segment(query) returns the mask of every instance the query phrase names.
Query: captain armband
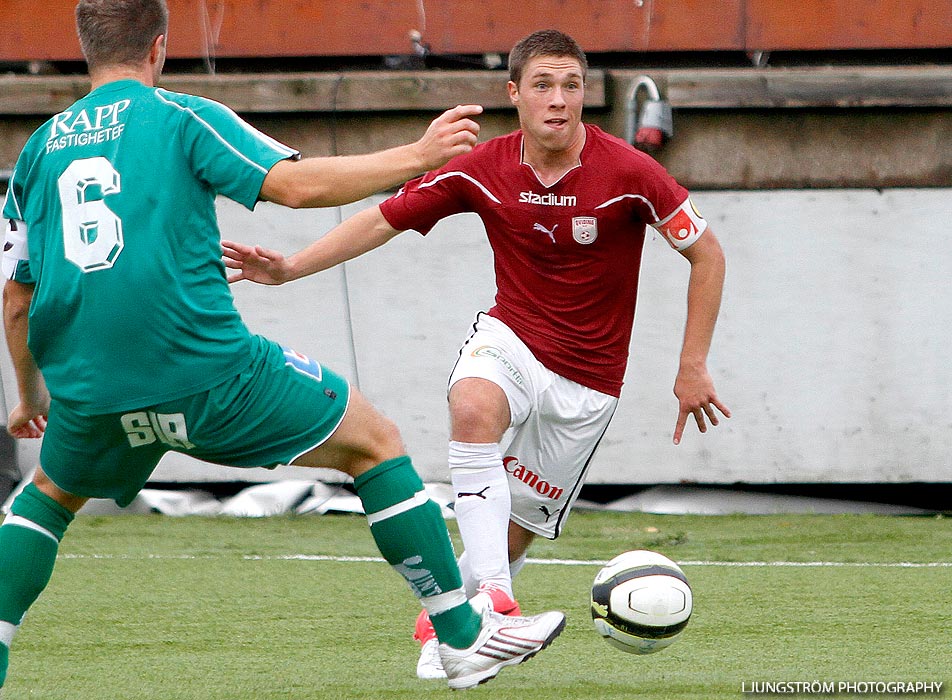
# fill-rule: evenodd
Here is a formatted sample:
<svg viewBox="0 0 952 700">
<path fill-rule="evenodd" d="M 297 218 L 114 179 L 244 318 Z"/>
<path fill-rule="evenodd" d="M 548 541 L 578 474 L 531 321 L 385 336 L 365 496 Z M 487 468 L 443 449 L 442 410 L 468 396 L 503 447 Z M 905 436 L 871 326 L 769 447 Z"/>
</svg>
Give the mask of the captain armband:
<svg viewBox="0 0 952 700">
<path fill-rule="evenodd" d="M 7 224 L 3 247 L 2 268 L 4 279 L 9 280 L 13 279 L 20 263 L 29 259 L 27 239 L 27 227 L 24 221 L 12 219 Z"/>
<path fill-rule="evenodd" d="M 671 214 L 660 222 L 652 225 L 668 242 L 675 250 L 683 251 L 695 242 L 707 228 L 707 222 L 697 211 L 689 198 Z"/>
</svg>

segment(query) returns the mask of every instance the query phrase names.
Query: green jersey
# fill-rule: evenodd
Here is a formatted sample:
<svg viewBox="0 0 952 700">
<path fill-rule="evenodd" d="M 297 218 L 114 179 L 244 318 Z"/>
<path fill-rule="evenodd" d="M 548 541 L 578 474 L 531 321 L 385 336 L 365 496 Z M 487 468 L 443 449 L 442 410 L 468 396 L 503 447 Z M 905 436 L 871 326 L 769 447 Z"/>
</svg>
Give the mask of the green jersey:
<svg viewBox="0 0 952 700">
<path fill-rule="evenodd" d="M 71 403 L 91 413 L 106 413 L 146 406 L 206 390 L 243 370 L 251 362 L 253 338 L 236 311 L 222 261 L 214 198 L 220 194 L 253 209 L 267 171 L 278 161 L 300 155 L 251 127 L 228 108 L 215 102 L 123 80 L 101 86 L 44 124 L 27 142 L 10 180 L 2 216 L 12 221 L 5 246 L 4 268 L 9 278 L 35 285 L 29 323 L 29 346 L 54 399 Z"/>
</svg>

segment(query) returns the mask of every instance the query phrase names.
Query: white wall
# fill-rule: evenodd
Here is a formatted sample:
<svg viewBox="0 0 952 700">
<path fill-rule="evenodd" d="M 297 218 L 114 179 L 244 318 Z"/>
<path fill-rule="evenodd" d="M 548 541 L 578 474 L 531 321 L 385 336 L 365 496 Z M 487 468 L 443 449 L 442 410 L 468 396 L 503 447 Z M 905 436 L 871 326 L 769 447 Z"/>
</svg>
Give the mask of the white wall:
<svg viewBox="0 0 952 700">
<path fill-rule="evenodd" d="M 700 193 L 696 202 L 721 237 L 729 263 L 725 299 L 709 365 L 722 399 L 732 408 L 735 417 L 704 437 L 693 434 L 678 449 L 668 444 L 674 409 L 667 397 L 675 371 L 684 271 L 660 245 L 648 245 L 627 387 L 610 444 L 602 455 L 596 480 L 610 475 L 612 465 L 621 463 L 633 481 L 676 481 L 684 479 L 717 482 L 949 481 L 952 477 L 952 366 L 947 356 L 952 330 L 952 298 L 948 292 L 952 258 L 945 231 L 952 217 L 952 191 L 945 190 Z"/>
<path fill-rule="evenodd" d="M 694 200 L 722 241 L 729 262 L 724 304 L 709 363 L 720 396 L 735 416 L 703 436 L 691 428 L 680 446 L 670 444 L 678 407 L 672 393 L 683 326 L 687 263 L 658 238 L 647 240 L 628 376 L 620 406 L 590 473 L 590 483 L 729 482 L 858 482 L 949 481 L 952 477 L 952 365 L 946 356 L 952 335 L 952 301 L 948 292 L 952 259 L 945 232 L 952 219 L 952 190 L 847 190 L 696 193 Z M 399 424 L 418 469 L 427 480 L 446 481 L 444 455 L 447 436 L 445 381 L 476 312 L 491 305 L 494 292 L 490 253 L 477 217 L 465 214 L 441 222 L 427 239 L 408 231 L 383 248 L 334 270 L 278 288 L 238 284 L 235 298 L 250 327 L 318 359 L 347 376 Z M 338 211 L 290 211 L 262 203 L 253 214 L 228 201 L 219 203 L 224 236 L 292 252 L 330 229 Z M 157 469 L 156 480 L 257 479 L 304 476 L 301 469 L 238 472 L 169 456 Z M 19 449 L 22 466 L 35 460 L 36 445 Z M 5 394 L 12 400 L 12 376 L 7 363 L 3 368 Z M 345 216 L 363 207 L 345 207 Z"/>
</svg>

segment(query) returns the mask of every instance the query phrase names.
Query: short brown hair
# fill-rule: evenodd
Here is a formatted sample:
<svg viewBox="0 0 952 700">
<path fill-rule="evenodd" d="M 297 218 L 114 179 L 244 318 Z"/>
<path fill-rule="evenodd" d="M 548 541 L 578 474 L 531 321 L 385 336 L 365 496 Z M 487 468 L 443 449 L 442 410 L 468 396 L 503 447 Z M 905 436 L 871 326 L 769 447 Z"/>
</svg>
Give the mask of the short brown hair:
<svg viewBox="0 0 952 700">
<path fill-rule="evenodd" d="M 106 66 L 129 65 L 139 64 L 148 56 L 152 43 L 158 35 L 167 34 L 168 12 L 166 0 L 79 0 L 75 10 L 77 31 L 84 56 L 90 69 Z"/>
<path fill-rule="evenodd" d="M 519 41 L 510 52 L 508 62 L 510 80 L 518 86 L 523 72 L 528 61 L 539 56 L 566 56 L 577 59 L 582 69 L 583 80 L 587 71 L 587 59 L 585 53 L 571 37 L 564 33 L 557 30 L 548 29 L 537 31 Z"/>
</svg>

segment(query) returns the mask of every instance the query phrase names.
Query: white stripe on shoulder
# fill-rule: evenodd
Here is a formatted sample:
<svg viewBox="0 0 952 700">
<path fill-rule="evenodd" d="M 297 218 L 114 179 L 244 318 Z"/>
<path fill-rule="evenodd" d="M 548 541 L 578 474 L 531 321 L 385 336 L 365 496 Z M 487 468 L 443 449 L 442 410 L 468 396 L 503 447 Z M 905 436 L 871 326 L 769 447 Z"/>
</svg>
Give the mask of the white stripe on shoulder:
<svg viewBox="0 0 952 700">
<path fill-rule="evenodd" d="M 16 211 L 16 219 L 23 220 L 22 210 L 18 202 L 14 193 L 13 183 L 16 178 L 17 174 L 16 168 L 14 168 L 9 179 L 6 200 L 12 203 Z M 3 208 L 5 208 L 5 204 Z"/>
<path fill-rule="evenodd" d="M 195 111 L 168 98 L 162 93 L 166 92 L 160 88 L 156 88 L 155 93 L 158 98 L 167 104 L 189 115 L 204 127 L 221 143 L 238 157 L 256 169 L 263 173 L 269 172 L 266 168 L 248 158 L 231 144 L 210 124 L 195 113 Z M 238 117 L 239 122 L 243 121 Z M 288 150 L 285 146 L 283 150 Z M 292 151 L 291 154 L 296 153 Z"/>
<path fill-rule="evenodd" d="M 480 182 L 468 174 L 460 171 L 451 171 L 442 174 L 429 181 L 421 183 L 418 188 L 430 187 L 447 178 L 452 177 L 461 177 L 477 186 L 487 197 L 497 204 L 501 203 L 499 199 L 494 195 Z"/>
<path fill-rule="evenodd" d="M 634 194 L 625 194 L 608 200 L 594 208 L 599 209 L 604 208 L 623 200 L 631 198 L 641 200 L 648 206 L 656 223 L 658 220 L 658 216 L 651 201 L 642 195 Z"/>
<path fill-rule="evenodd" d="M 272 147 L 278 152 L 284 154 L 288 158 L 300 155 L 299 151 L 289 147 L 285 144 L 259 130 L 235 114 L 240 124 L 244 129 Z M 222 105 L 227 110 L 234 113 L 228 106 Z"/>
</svg>

